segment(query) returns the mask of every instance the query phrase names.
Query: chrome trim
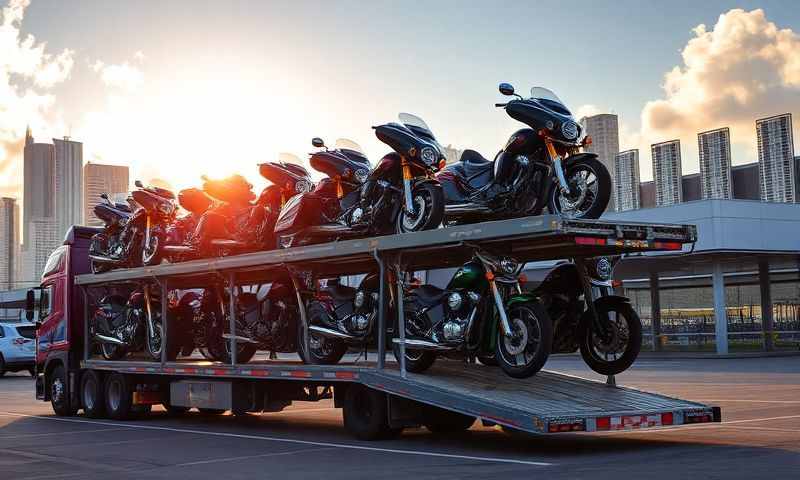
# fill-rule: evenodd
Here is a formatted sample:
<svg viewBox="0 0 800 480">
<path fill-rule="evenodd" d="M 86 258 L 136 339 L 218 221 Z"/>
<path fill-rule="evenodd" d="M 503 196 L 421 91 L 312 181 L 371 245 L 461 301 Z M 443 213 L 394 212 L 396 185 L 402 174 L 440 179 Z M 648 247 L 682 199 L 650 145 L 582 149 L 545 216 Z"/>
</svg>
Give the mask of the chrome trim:
<svg viewBox="0 0 800 480">
<path fill-rule="evenodd" d="M 425 340 L 414 339 L 410 339 L 406 338 L 404 342 L 406 346 L 414 349 L 423 350 L 449 351 L 454 349 L 455 347 L 448 346 Z M 402 344 L 401 339 L 397 338 L 393 338 L 392 341 L 396 344 Z"/>
<path fill-rule="evenodd" d="M 331 338 L 350 339 L 354 339 L 357 337 L 336 330 L 316 325 L 309 325 L 309 331 L 319 334 L 325 337 Z"/>
<path fill-rule="evenodd" d="M 109 343 L 117 345 L 126 345 L 125 342 L 115 337 L 111 337 L 103 334 L 95 333 L 93 337 L 103 343 Z"/>
</svg>

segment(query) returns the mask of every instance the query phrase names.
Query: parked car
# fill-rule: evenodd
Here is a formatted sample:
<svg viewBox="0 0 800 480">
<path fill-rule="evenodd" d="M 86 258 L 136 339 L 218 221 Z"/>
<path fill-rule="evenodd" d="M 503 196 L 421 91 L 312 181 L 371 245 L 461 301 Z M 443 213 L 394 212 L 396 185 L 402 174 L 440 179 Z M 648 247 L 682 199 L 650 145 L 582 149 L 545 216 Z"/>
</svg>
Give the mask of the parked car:
<svg viewBox="0 0 800 480">
<path fill-rule="evenodd" d="M 34 363 L 35 347 L 35 325 L 31 324 L 15 324 L 5 323 L 0 325 L 0 376 L 2 376 L 8 371 L 15 372 L 25 370 L 29 371 L 32 377 L 35 373 Z"/>
</svg>

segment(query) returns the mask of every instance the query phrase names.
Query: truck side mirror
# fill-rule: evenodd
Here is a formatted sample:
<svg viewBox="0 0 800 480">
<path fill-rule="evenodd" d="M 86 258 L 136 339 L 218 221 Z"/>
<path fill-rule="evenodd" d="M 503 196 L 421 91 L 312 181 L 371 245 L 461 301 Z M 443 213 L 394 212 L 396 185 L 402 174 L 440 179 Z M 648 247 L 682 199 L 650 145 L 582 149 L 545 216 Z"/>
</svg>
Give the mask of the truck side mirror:
<svg viewBox="0 0 800 480">
<path fill-rule="evenodd" d="M 134 183 L 134 185 L 138 188 L 143 188 L 143 185 L 141 181 L 140 180 L 136 180 Z"/>
<path fill-rule="evenodd" d="M 499 90 L 502 95 L 509 96 L 514 95 L 515 91 L 513 86 L 511 84 L 507 83 L 501 83 L 499 86 Z"/>
<path fill-rule="evenodd" d="M 314 137 L 312 140 L 312 145 L 317 148 L 320 148 L 325 147 L 324 141 L 320 138 L 318 137 Z"/>
<path fill-rule="evenodd" d="M 35 297 L 34 290 L 31 289 L 27 291 L 25 308 L 26 310 L 26 320 L 30 322 L 34 319 L 35 313 Z"/>
</svg>

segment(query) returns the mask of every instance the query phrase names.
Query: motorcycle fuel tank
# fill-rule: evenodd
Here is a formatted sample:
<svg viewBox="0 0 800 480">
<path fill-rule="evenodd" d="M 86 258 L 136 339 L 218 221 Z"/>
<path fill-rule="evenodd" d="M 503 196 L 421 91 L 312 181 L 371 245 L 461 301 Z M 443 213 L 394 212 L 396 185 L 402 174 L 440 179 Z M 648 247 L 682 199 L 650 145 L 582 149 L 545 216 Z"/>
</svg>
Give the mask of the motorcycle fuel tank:
<svg viewBox="0 0 800 480">
<path fill-rule="evenodd" d="M 483 289 L 487 282 L 485 275 L 485 271 L 481 263 L 475 260 L 468 262 L 458 269 L 450 281 L 447 287 L 448 290 L 453 289 Z"/>
</svg>

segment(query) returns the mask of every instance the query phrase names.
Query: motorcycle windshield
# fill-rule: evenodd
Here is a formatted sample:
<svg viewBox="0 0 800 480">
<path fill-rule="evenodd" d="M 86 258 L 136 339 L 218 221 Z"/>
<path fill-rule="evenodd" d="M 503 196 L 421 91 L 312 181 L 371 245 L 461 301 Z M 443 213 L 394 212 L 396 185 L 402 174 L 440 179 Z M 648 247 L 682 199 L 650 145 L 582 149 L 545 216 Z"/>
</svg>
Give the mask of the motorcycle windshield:
<svg viewBox="0 0 800 480">
<path fill-rule="evenodd" d="M 345 138 L 340 138 L 335 141 L 334 148 L 336 150 L 347 150 L 355 152 L 365 156 L 364 152 L 358 143 L 352 140 Z"/>
<path fill-rule="evenodd" d="M 436 139 L 431 129 L 423 119 L 415 115 L 407 113 L 399 113 L 398 118 L 399 122 L 411 131 L 416 136 L 432 144 L 439 149 L 440 153 L 444 151 L 443 149 Z"/>
<path fill-rule="evenodd" d="M 532 87 L 530 94 L 530 99 L 541 101 L 546 104 L 552 107 L 556 107 L 557 109 L 562 110 L 564 114 L 571 115 L 569 110 L 564 103 L 553 91 L 543 87 Z"/>
<path fill-rule="evenodd" d="M 278 158 L 278 162 L 291 172 L 301 177 L 309 177 L 309 173 L 302 159 L 296 155 L 283 152 L 285 153 L 279 153 Z"/>
</svg>

